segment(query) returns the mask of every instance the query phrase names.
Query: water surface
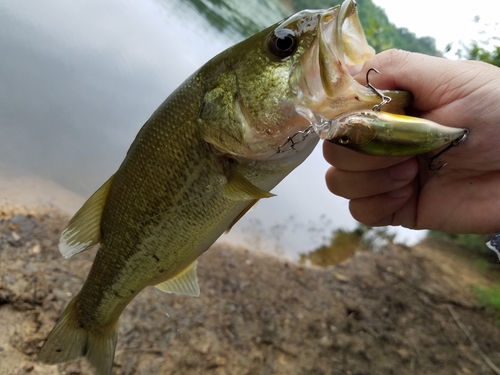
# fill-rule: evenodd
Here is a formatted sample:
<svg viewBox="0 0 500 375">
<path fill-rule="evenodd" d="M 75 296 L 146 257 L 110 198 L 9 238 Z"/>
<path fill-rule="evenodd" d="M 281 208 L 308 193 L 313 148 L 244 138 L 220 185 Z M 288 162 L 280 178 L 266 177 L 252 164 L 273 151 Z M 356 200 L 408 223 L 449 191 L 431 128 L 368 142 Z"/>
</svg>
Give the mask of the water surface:
<svg viewBox="0 0 500 375">
<path fill-rule="evenodd" d="M 4 181 L 26 181 L 25 177 L 37 177 L 86 197 L 94 191 L 118 168 L 137 132 L 160 103 L 186 78 L 210 58 L 241 39 L 243 34 L 262 24 L 268 25 L 282 18 L 283 10 L 256 0 L 241 2 L 227 0 L 219 3 L 219 8 L 209 1 L 149 0 L 74 0 L 70 2 L 55 0 L 1 0 L 0 8 L 0 178 Z M 317 248 L 335 228 L 353 229 L 356 224 L 349 214 L 346 201 L 330 194 L 323 181 L 327 166 L 318 147 L 308 160 L 288 177 L 273 191 L 278 197 L 262 201 L 238 223 L 224 239 L 252 248 L 291 256 Z M 13 194 L 11 190 L 2 190 L 0 180 L 0 194 Z"/>
</svg>

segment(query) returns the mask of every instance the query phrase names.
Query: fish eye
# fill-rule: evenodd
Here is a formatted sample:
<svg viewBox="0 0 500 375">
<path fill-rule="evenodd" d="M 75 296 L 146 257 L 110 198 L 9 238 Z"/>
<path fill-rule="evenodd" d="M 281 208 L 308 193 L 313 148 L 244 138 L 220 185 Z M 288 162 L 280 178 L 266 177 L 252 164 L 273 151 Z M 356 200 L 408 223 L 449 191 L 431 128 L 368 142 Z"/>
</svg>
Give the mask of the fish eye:
<svg viewBox="0 0 500 375">
<path fill-rule="evenodd" d="M 346 145 L 350 143 L 350 138 L 347 136 L 343 136 L 338 139 L 338 143 L 341 145 Z"/>
<path fill-rule="evenodd" d="M 289 29 L 277 29 L 270 37 L 268 42 L 269 50 L 276 56 L 280 58 L 285 58 L 290 56 L 296 51 L 297 43 L 297 39 L 293 31 Z"/>
</svg>

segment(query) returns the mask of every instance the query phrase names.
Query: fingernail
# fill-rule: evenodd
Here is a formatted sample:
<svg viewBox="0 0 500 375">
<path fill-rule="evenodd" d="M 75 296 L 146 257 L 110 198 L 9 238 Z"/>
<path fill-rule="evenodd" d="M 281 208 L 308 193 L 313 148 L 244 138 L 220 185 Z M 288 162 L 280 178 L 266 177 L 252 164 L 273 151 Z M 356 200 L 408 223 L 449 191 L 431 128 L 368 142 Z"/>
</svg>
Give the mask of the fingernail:
<svg viewBox="0 0 500 375">
<path fill-rule="evenodd" d="M 413 178 L 415 176 L 416 172 L 416 166 L 414 162 L 404 162 L 393 166 L 390 168 L 389 173 L 390 177 L 395 180 L 409 180 Z"/>
</svg>

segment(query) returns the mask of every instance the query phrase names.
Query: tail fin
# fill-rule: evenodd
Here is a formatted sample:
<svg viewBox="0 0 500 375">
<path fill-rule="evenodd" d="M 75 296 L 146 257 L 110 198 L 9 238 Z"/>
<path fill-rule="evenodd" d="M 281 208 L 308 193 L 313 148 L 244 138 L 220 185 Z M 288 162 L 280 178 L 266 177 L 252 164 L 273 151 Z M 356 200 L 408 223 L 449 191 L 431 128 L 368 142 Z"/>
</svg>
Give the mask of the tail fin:
<svg viewBox="0 0 500 375">
<path fill-rule="evenodd" d="M 114 328 L 108 332 L 95 332 L 82 328 L 78 325 L 77 312 L 74 307 L 76 296 L 68 305 L 60 318 L 48 336 L 37 357 L 37 361 L 50 364 L 64 363 L 85 356 L 90 364 L 94 367 L 96 375 L 110 375 L 114 358 L 116 343 L 116 331 Z"/>
</svg>

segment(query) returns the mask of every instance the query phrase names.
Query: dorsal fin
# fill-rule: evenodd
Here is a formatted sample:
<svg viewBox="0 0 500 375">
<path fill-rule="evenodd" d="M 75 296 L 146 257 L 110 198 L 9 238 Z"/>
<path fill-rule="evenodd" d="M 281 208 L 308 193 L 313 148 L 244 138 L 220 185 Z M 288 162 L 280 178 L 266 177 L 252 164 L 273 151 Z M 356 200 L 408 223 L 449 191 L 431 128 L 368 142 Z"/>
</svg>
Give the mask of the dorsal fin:
<svg viewBox="0 0 500 375">
<path fill-rule="evenodd" d="M 184 270 L 173 278 L 165 281 L 154 286 L 164 292 L 170 293 L 181 294 L 190 296 L 194 296 L 198 297 L 200 295 L 200 291 L 198 283 L 196 269 L 197 265 L 197 261 L 195 261 Z"/>
<path fill-rule="evenodd" d="M 114 175 L 113 175 L 89 198 L 73 217 L 63 231 L 59 243 L 59 249 L 64 258 L 69 258 L 77 254 L 94 246 L 100 242 L 100 233 L 102 213 L 104 206 Z"/>
<path fill-rule="evenodd" d="M 276 195 L 261 189 L 253 184 L 248 180 L 238 171 L 235 163 L 227 165 L 225 171 L 227 179 L 227 183 L 224 189 L 224 195 L 229 199 L 238 201 L 245 200 L 256 200 L 263 198 L 268 198 Z"/>
</svg>

